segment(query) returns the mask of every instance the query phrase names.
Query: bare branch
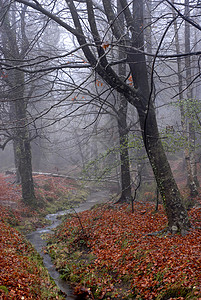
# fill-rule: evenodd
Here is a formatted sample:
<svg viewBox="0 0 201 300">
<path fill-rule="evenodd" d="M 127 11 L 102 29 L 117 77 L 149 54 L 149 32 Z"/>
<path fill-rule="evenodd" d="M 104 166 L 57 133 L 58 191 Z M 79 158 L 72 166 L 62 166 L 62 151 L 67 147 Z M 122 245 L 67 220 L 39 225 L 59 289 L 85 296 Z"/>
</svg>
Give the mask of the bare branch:
<svg viewBox="0 0 201 300">
<path fill-rule="evenodd" d="M 200 30 L 201 30 L 201 26 L 194 21 L 190 18 L 186 16 L 185 16 L 177 9 L 173 3 L 168 0 L 165 1 L 177 12 L 179 16 L 187 22 L 189 23 L 196 28 Z"/>
</svg>

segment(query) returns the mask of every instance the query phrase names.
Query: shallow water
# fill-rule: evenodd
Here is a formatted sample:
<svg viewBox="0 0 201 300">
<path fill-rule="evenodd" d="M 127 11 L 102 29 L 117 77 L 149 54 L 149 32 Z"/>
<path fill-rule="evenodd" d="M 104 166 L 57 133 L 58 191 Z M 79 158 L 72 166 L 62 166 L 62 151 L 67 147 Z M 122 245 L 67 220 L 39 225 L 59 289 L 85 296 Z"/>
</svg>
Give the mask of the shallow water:
<svg viewBox="0 0 201 300">
<path fill-rule="evenodd" d="M 47 244 L 46 240 L 40 237 L 45 233 L 51 233 L 52 229 L 56 228 L 61 222 L 57 217 L 63 215 L 75 212 L 72 210 L 66 210 L 53 214 L 49 214 L 45 217 L 51 221 L 51 225 L 49 225 L 43 228 L 39 228 L 35 231 L 31 233 L 26 236 L 43 259 L 44 265 L 47 269 L 50 275 L 54 280 L 59 289 L 67 295 L 65 299 L 71 300 L 75 300 L 76 298 L 70 285 L 67 281 L 61 279 L 60 274 L 55 268 L 53 264 L 49 255 L 44 253 L 42 250 Z M 108 201 L 109 195 L 108 191 L 104 190 L 102 191 L 92 192 L 88 197 L 86 202 L 81 204 L 78 208 L 74 208 L 76 212 L 81 212 L 89 209 L 96 204 L 103 203 Z"/>
</svg>

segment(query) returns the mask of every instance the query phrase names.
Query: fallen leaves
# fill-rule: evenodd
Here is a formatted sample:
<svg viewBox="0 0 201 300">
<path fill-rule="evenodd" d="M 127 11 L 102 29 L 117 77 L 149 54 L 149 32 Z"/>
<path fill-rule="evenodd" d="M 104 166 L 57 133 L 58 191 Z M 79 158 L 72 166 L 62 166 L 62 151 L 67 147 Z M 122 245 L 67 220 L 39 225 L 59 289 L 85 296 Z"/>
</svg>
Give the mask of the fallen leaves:
<svg viewBox="0 0 201 300">
<path fill-rule="evenodd" d="M 9 226 L 6 222 L 0 221 L 0 291 L 0 299 L 39 299 L 37 300 L 46 299 L 56 299 L 58 292 L 55 288 L 46 272 L 42 267 L 37 264 L 36 254 L 32 247 L 26 241 L 20 233 L 13 228 Z M 1 215 L 4 209 L 5 208 L 1 208 Z"/>
<path fill-rule="evenodd" d="M 0 173 L 0 299 L 5 300 L 14 299 L 18 300 L 22 299 L 26 300 L 31 299 L 39 300 L 46 299 L 52 300 L 59 299 L 65 299 L 59 293 L 58 289 L 53 283 L 50 278 L 47 271 L 43 268 L 41 260 L 33 248 L 17 230 L 11 227 L 18 225 L 25 216 L 30 215 L 34 218 L 37 214 L 24 205 L 21 199 L 21 189 L 19 185 L 14 184 L 14 175 L 5 176 Z M 37 190 L 40 197 L 53 197 L 55 200 L 59 195 L 63 195 L 73 189 L 73 183 L 68 179 L 49 178 L 39 175 L 41 176 L 35 176 L 35 182 L 37 185 Z M 39 187 L 46 187 L 46 190 L 41 188 Z"/>
<path fill-rule="evenodd" d="M 167 221 L 161 205 L 158 212 L 154 213 L 154 205 L 146 202 L 135 202 L 135 214 L 131 213 L 127 205 L 111 207 L 106 205 L 97 207 L 92 210 L 83 212 L 79 214 L 80 219 L 84 228 L 84 235 L 78 218 L 73 215 L 67 218 L 65 222 L 57 229 L 48 250 L 55 259 L 56 267 L 63 272 L 61 277 L 70 279 L 76 287 L 76 291 L 84 293 L 92 299 L 106 299 L 110 297 L 116 299 L 130 298 L 143 299 L 161 299 L 162 295 L 168 299 L 184 299 L 189 292 L 193 299 L 200 299 L 201 289 L 201 207 L 195 207 L 189 212 L 193 228 L 185 238 L 178 235 L 170 236 L 157 236 L 148 234 L 163 229 Z M 0 251 L 1 255 L 0 266 L 0 294 L 2 299 L 42 299 L 59 299 L 51 285 L 42 273 L 42 269 L 33 262 L 33 251 L 16 230 L 10 227 L 7 223 L 13 224 L 16 220 L 21 218 L 20 212 L 27 212 L 20 201 L 20 188 L 1 176 L 0 181 L 1 201 L 17 202 L 17 210 L 13 211 L 11 206 L 2 207 L 0 211 Z M 34 178 L 40 197 L 54 201 L 74 188 L 72 182 L 40 176 Z M 41 296 L 41 287 L 48 288 L 55 296 Z"/>
<path fill-rule="evenodd" d="M 166 223 L 166 217 L 161 206 L 158 213 L 153 213 L 155 207 L 148 203 L 137 203 L 134 215 L 129 211 L 126 205 L 112 208 L 106 205 L 79 214 L 81 220 L 88 237 L 86 243 L 89 253 L 96 258 L 90 262 L 86 260 L 78 259 L 69 254 L 81 246 L 78 243 L 78 237 L 81 231 L 77 218 L 73 217 L 67 219 L 65 223 L 55 232 L 54 241 L 58 244 L 54 244 L 54 251 L 57 252 L 56 259 L 63 253 L 63 248 L 68 247 L 69 253 L 57 264 L 58 270 L 61 265 L 69 264 L 71 270 L 70 278 L 76 277 L 78 289 L 84 282 L 85 288 L 90 288 L 94 294 L 96 299 L 107 291 L 106 295 L 110 296 L 117 294 L 116 299 L 124 296 L 129 298 L 129 295 L 139 295 L 144 299 L 154 299 L 171 287 L 182 287 L 191 292 L 194 289 L 193 295 L 198 299 L 199 298 L 194 292 L 200 295 L 201 279 L 201 229 L 194 229 L 185 237 L 178 235 L 166 237 L 154 236 L 150 236 L 147 234 L 164 228 Z M 193 208 L 190 212 L 192 224 L 200 225 L 201 209 Z M 126 286 L 126 289 L 120 290 L 119 285 Z M 172 299 L 182 299 L 180 296 Z M 89 274 L 94 274 L 90 279 Z"/>
</svg>

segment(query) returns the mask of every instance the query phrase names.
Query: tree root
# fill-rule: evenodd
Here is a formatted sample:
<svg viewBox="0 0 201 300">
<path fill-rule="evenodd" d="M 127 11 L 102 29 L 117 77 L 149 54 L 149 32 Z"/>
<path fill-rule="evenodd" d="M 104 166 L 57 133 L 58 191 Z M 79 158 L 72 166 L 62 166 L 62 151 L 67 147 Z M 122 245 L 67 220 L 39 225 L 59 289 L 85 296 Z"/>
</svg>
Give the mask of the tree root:
<svg viewBox="0 0 201 300">
<path fill-rule="evenodd" d="M 176 234 L 180 234 L 182 236 L 186 236 L 189 232 L 191 230 L 184 229 L 178 230 L 180 229 L 174 230 L 172 230 L 168 227 L 160 231 L 158 231 L 151 233 L 146 234 L 146 236 L 151 236 L 166 237 L 171 237 L 175 235 Z"/>
<path fill-rule="evenodd" d="M 167 233 L 167 229 L 166 228 L 164 229 L 163 230 L 150 233 L 146 234 L 146 236 L 165 236 L 163 235 Z"/>
</svg>

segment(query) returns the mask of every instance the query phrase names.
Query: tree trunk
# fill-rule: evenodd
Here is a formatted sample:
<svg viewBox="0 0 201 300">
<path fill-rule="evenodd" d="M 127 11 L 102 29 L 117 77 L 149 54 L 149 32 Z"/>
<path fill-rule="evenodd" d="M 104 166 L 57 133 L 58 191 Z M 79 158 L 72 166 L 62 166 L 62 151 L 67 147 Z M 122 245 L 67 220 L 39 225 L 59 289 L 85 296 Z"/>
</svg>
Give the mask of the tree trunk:
<svg viewBox="0 0 201 300">
<path fill-rule="evenodd" d="M 80 140 L 80 136 L 79 133 L 78 133 L 76 128 L 74 128 L 74 132 L 76 140 L 76 144 L 78 145 L 79 153 L 81 159 L 82 167 L 83 171 L 85 168 L 85 164 L 86 160 L 84 156 L 83 149 L 83 147 Z"/>
<path fill-rule="evenodd" d="M 189 229 L 190 225 L 186 209 L 185 208 L 181 196 L 174 178 L 168 161 L 162 145 L 157 126 L 155 111 L 152 105 L 149 109 L 148 115 L 146 115 L 147 120 L 146 123 L 146 129 L 145 131 L 145 113 L 141 111 L 137 111 L 139 112 L 141 128 L 143 133 L 143 138 L 146 149 L 147 154 L 149 158 L 161 196 L 163 201 L 164 206 L 168 219 L 168 228 L 170 232 L 174 233 L 178 231 L 182 233 Z"/>
<path fill-rule="evenodd" d="M 16 176 L 15 182 L 18 184 L 22 183 L 21 182 L 21 178 L 19 168 L 19 156 L 17 152 L 18 147 L 19 147 L 16 139 L 14 137 L 13 141 L 13 145 L 14 159 L 15 164 Z"/>
<path fill-rule="evenodd" d="M 120 159 L 121 167 L 120 165 L 121 171 L 121 194 L 120 199 L 116 202 L 121 203 L 126 202 L 130 202 L 132 198 L 131 193 L 131 180 L 130 173 L 129 160 L 128 139 L 128 131 L 126 118 L 127 116 L 127 108 L 128 104 L 127 101 L 124 96 L 121 95 L 121 99 L 122 97 L 125 98 L 121 100 L 121 106 L 118 111 L 118 129 L 119 133 L 120 153 Z"/>
<path fill-rule="evenodd" d="M 196 161 L 195 144 L 196 139 L 195 132 L 195 125 L 192 121 L 189 125 L 189 129 L 190 143 L 190 158 L 192 174 L 193 178 L 193 182 L 195 183 L 195 191 L 194 196 L 196 196 L 198 195 L 198 191 L 199 183 L 197 175 L 197 165 Z"/>
<path fill-rule="evenodd" d="M 19 163 L 19 171 L 21 179 L 22 193 L 23 200 L 26 204 L 30 205 L 34 205 L 36 199 L 35 197 L 33 180 L 32 175 L 31 151 L 29 132 L 27 124 L 26 109 L 26 103 L 24 97 L 24 74 L 21 72 L 16 70 L 16 74 L 15 81 L 16 85 L 13 91 L 13 94 L 15 98 L 15 106 L 16 124 L 16 128 L 15 130 L 16 134 L 15 138 L 17 142 L 16 145 L 16 149 L 17 159 Z"/>
<path fill-rule="evenodd" d="M 9 72 L 7 83 L 11 92 L 8 97 L 11 102 L 10 107 L 13 114 L 10 118 L 12 118 L 14 126 L 15 127 L 13 131 L 14 137 L 14 152 L 17 171 L 21 179 L 22 193 L 23 202 L 29 205 L 34 205 L 36 199 L 34 192 L 34 187 L 32 175 L 31 152 L 31 148 L 30 143 L 28 125 L 27 127 L 26 108 L 27 104 L 24 96 L 25 94 L 25 80 L 23 72 L 14 68 L 7 72 Z M 19 48 L 18 38 L 15 30 L 15 26 L 12 26 L 11 22 L 10 13 L 5 5 L 0 1 L 1 12 L 3 16 L 1 27 L 2 32 L 2 52 L 4 58 L 14 62 L 15 66 L 22 61 L 21 55 L 22 49 Z M 26 37 L 23 31 L 22 36 L 23 36 L 22 40 L 26 45 Z M 24 22 L 24 18 L 22 16 L 21 22 Z M 13 14 L 13 19 L 16 16 Z"/>
<path fill-rule="evenodd" d="M 92 145 L 93 151 L 92 158 L 94 161 L 94 169 L 95 173 L 94 174 L 96 178 L 98 175 L 98 165 L 97 161 L 98 157 L 98 121 L 96 120 L 95 124 L 94 122 L 93 134 Z"/>
<path fill-rule="evenodd" d="M 198 182 L 197 177 L 196 165 L 195 158 L 195 130 L 193 122 L 190 118 L 188 121 L 189 125 L 188 141 L 189 153 L 189 158 L 187 163 L 189 164 L 190 174 L 188 177 L 187 185 L 189 186 L 191 196 L 194 197 L 198 195 L 197 186 L 196 187 L 196 182 Z M 190 56 L 186 56 L 185 59 L 186 77 L 187 95 L 187 102 L 188 100 L 192 101 L 193 97 L 193 94 L 191 82 L 191 60 Z M 187 53 L 191 51 L 190 42 L 190 24 L 187 22 L 185 22 L 185 52 Z M 185 16 L 189 17 L 190 12 L 189 5 L 189 0 L 185 0 Z"/>
<path fill-rule="evenodd" d="M 15 182 L 19 184 L 21 183 L 21 179 L 19 169 L 19 158 L 17 154 L 17 142 L 16 135 L 17 137 L 16 130 L 14 129 L 12 130 L 13 142 L 13 146 L 14 160 L 16 173 L 16 177 Z M 11 124 L 15 124 L 16 120 L 15 107 L 14 101 L 10 101 L 9 106 L 9 117 Z"/>
<path fill-rule="evenodd" d="M 18 133 L 20 138 L 18 140 L 18 144 L 17 153 L 19 161 L 19 171 L 21 179 L 22 192 L 23 202 L 29 205 L 34 205 L 36 200 L 34 191 L 34 187 L 32 175 L 31 153 L 31 150 L 29 138 L 27 136 L 27 131 L 25 127 L 25 130 L 17 130 Z"/>
<path fill-rule="evenodd" d="M 127 202 L 131 202 L 132 198 L 131 191 L 131 183 L 130 168 L 130 164 L 128 144 L 128 134 L 127 119 L 127 115 L 128 103 L 124 95 L 118 93 L 118 103 L 119 107 L 117 113 L 118 130 L 119 134 L 120 154 L 120 163 L 121 185 L 121 194 L 120 199 L 116 202 L 120 203 Z M 119 75 L 122 80 L 125 80 L 126 76 L 126 65 L 124 64 L 119 64 L 118 71 Z M 120 47 L 119 49 L 119 54 L 118 52 L 119 60 L 125 58 L 125 54 L 122 51 Z M 118 16 L 123 25 L 125 21 L 122 13 Z M 117 12 L 120 13 L 121 9 L 121 7 L 119 1 L 117 3 Z"/>
<path fill-rule="evenodd" d="M 148 73 L 146 69 L 146 64 L 145 55 L 136 51 L 129 54 L 129 60 L 135 62 L 135 64 L 131 64 L 131 69 L 134 83 L 139 92 L 138 92 L 140 101 L 138 106 L 136 106 L 138 112 L 144 145 L 155 176 L 156 182 L 163 200 L 164 207 L 168 218 L 168 228 L 171 233 L 179 232 L 183 232 L 189 229 L 190 225 L 189 219 L 176 183 L 173 176 L 172 172 L 159 135 L 155 111 L 149 87 L 148 78 Z M 133 8 L 134 22 L 132 23 L 133 29 L 133 49 L 137 49 L 144 50 L 144 39 L 142 27 L 143 21 L 143 5 L 141 0 L 137 0 L 133 2 Z M 123 9 L 125 6 L 125 1 L 121 0 L 122 4 L 124 3 Z"/>
</svg>

